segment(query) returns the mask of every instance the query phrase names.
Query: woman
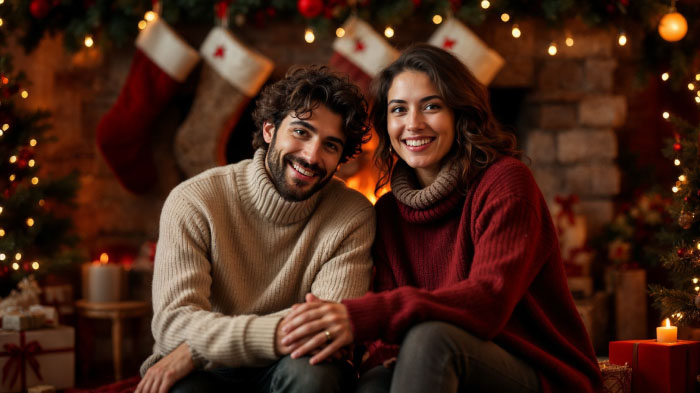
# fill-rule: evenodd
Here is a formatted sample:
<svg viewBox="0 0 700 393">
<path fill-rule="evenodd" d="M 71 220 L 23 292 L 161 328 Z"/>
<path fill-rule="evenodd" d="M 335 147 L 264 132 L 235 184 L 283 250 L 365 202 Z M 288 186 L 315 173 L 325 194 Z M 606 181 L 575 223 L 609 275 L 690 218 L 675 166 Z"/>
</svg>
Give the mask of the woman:
<svg viewBox="0 0 700 393">
<path fill-rule="evenodd" d="M 502 131 L 491 113 L 486 90 L 454 56 L 439 48 L 422 44 L 407 48 L 397 60 L 381 72 L 373 86 L 374 104 L 371 117 L 380 140 L 376 156 L 383 175 L 377 188 L 390 180 L 392 191 L 376 203 L 378 228 L 374 249 L 376 272 L 374 292 L 339 303 L 323 302 L 309 294 L 306 304 L 296 306 L 283 322 L 284 341 L 297 345 L 292 357 L 319 350 L 310 360 L 315 364 L 345 345 L 381 340 L 370 345 L 367 366 L 376 365 L 359 380 L 360 392 L 454 392 L 458 391 L 519 392 L 591 392 L 601 390 L 601 377 L 590 341 L 577 312 L 566 283 L 555 231 L 545 202 L 529 170 L 518 159 L 514 137 Z"/>
</svg>

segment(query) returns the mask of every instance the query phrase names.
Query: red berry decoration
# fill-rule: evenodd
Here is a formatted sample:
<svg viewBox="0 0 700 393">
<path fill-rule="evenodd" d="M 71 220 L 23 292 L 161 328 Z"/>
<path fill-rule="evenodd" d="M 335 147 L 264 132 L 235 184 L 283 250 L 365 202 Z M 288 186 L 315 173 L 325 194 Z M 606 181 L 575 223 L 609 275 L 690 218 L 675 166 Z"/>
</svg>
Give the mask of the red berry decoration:
<svg viewBox="0 0 700 393">
<path fill-rule="evenodd" d="M 685 249 L 684 248 L 680 248 L 677 250 L 677 254 L 679 257 L 683 257 L 685 253 Z"/>
<path fill-rule="evenodd" d="M 676 151 L 680 151 L 681 149 L 681 144 L 677 142 L 673 144 L 673 149 Z"/>
<path fill-rule="evenodd" d="M 298 0 L 297 5 L 298 11 L 299 9 L 300 14 L 306 18 L 313 18 L 319 15 L 323 10 L 323 4 L 321 0 Z"/>
<path fill-rule="evenodd" d="M 30 2 L 29 9 L 30 13 L 37 19 L 41 19 L 45 18 L 48 14 L 51 8 L 51 6 L 47 0 L 33 0 Z"/>
</svg>

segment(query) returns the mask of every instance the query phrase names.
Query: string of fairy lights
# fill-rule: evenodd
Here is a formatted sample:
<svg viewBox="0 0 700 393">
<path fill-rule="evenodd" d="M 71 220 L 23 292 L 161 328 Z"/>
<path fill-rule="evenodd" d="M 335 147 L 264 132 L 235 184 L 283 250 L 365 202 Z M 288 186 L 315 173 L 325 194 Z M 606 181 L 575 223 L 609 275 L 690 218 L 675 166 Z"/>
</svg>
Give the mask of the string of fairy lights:
<svg viewBox="0 0 700 393">
<path fill-rule="evenodd" d="M 25 270 L 37 270 L 41 267 L 39 261 L 35 260 L 25 264 L 22 250 L 17 250 L 7 254 L 4 252 L 0 251 L 0 262 L 11 261 L 10 268 L 16 271 L 25 265 Z M 6 122 L 0 125 L 0 143 L 5 135 L 13 131 L 10 123 Z M 8 178 L 10 187 L 21 180 L 16 173 L 19 169 L 13 170 Z M 17 154 L 12 154 L 9 158 L 9 163 L 16 167 L 22 162 Z M 7 75 L 0 74 L 0 85 L 7 86 L 12 82 Z M 24 100 L 29 98 L 29 92 L 25 87 L 18 91 L 20 97 Z M 24 219 L 24 224 L 28 227 L 33 227 L 35 224 L 35 219 L 31 216 Z M 27 145 L 32 148 L 38 146 L 38 140 L 34 137 L 30 137 Z M 26 161 L 26 166 L 33 169 L 37 163 L 33 157 Z M 32 176 L 29 181 L 34 186 L 38 185 L 40 181 L 39 176 Z M 5 228 L 0 227 L 0 238 L 6 237 L 7 233 Z M 42 208 L 46 202 L 42 199 L 38 203 Z M 2 215 L 5 209 L 1 204 L 0 207 L 0 215 Z M 0 17 L 0 28 L 5 23 Z M 4 4 L 4 0 L 0 0 L 0 5 Z M 2 106 L 2 101 L 0 98 L 0 106 Z"/>
</svg>

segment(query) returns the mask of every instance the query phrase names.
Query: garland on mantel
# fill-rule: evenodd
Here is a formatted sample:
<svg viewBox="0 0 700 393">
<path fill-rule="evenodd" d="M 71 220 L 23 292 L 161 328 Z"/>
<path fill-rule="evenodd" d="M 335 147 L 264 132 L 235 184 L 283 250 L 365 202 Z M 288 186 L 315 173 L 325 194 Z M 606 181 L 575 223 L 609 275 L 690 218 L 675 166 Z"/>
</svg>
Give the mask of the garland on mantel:
<svg viewBox="0 0 700 393">
<path fill-rule="evenodd" d="M 672 80 L 684 81 L 697 72 L 698 65 L 696 59 L 700 45 L 700 2 L 692 0 L 615 0 L 592 0 L 586 1 L 564 0 L 405 0 L 390 1 L 370 0 L 230 0 L 226 1 L 198 0 L 166 0 L 162 2 L 162 16 L 170 23 L 214 23 L 217 4 L 223 3 L 227 5 L 226 13 L 231 26 L 250 26 L 261 27 L 290 18 L 319 32 L 333 31 L 353 12 L 381 29 L 387 26 L 400 27 L 408 18 L 421 17 L 430 20 L 436 15 L 452 15 L 471 25 L 478 25 L 487 20 L 499 20 L 504 13 L 508 15 L 507 23 L 515 24 L 522 19 L 543 19 L 564 33 L 567 21 L 578 18 L 593 26 L 613 29 L 621 34 L 632 29 L 644 32 L 643 53 L 639 54 L 642 67 L 654 73 L 670 71 Z M 131 44 L 138 31 L 138 25 L 145 13 L 153 8 L 153 0 L 0 0 L 0 44 L 17 31 L 20 42 L 28 52 L 33 50 L 45 34 L 63 33 L 66 47 L 72 51 L 80 50 L 88 36 L 103 48 Z M 657 27 L 662 16 L 674 6 L 688 20 L 688 34 L 678 42 L 666 42 L 657 34 Z"/>
</svg>

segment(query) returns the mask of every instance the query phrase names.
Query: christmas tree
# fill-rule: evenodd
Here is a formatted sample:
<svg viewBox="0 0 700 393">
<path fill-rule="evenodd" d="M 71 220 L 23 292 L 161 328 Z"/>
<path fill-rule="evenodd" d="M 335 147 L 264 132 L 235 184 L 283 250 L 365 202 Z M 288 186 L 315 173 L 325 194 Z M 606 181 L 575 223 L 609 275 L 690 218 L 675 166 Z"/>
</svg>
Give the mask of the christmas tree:
<svg viewBox="0 0 700 393">
<path fill-rule="evenodd" d="M 672 215 L 678 222 L 670 232 L 660 234 L 670 240 L 669 252 L 662 258 L 663 266 L 669 270 L 669 287 L 654 285 L 650 287 L 655 306 L 660 310 L 664 318 L 669 317 L 677 324 L 693 326 L 700 326 L 700 221 L 696 218 L 700 218 L 700 152 L 699 147 L 700 126 L 695 127 L 675 117 L 672 121 L 677 131 L 674 139 L 670 140 L 663 154 L 671 159 L 680 173 L 673 189 L 673 202 L 669 208 Z"/>
<path fill-rule="evenodd" d="M 48 112 L 40 110 L 30 111 L 23 108 L 20 101 L 28 98 L 27 82 L 23 73 L 13 74 L 11 56 L 0 54 L 0 296 L 6 295 L 20 279 L 30 274 L 39 275 L 64 268 L 79 260 L 79 254 L 72 248 L 78 239 L 71 233 L 72 220 L 66 216 L 78 187 L 77 174 L 73 173 L 57 179 L 46 179 L 35 156 L 37 146 L 50 140 L 43 134 L 50 129 Z"/>
</svg>

